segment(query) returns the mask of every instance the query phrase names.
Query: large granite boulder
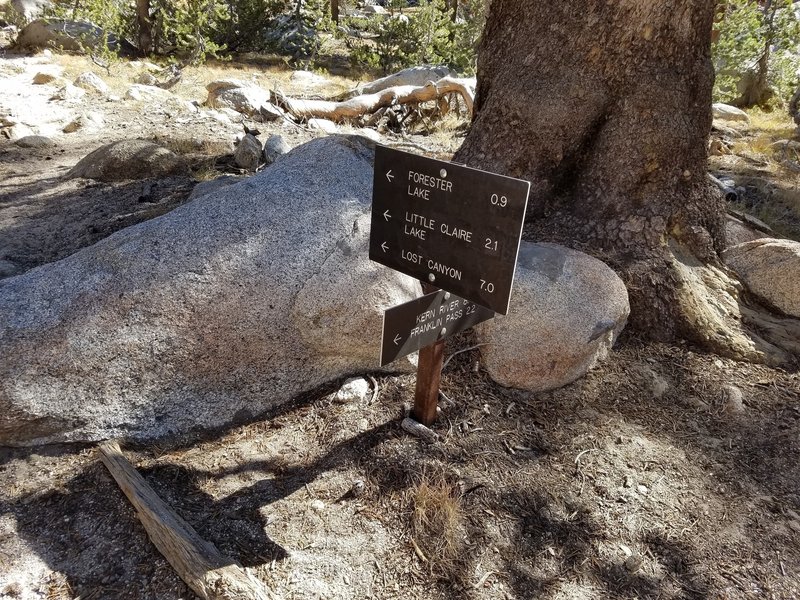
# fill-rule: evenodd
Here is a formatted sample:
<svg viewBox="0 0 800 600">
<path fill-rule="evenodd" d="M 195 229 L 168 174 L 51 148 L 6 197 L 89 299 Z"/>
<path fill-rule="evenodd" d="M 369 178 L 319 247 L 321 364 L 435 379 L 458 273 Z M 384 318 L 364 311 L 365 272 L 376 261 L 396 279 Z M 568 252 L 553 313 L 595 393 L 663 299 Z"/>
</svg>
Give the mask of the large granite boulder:
<svg viewBox="0 0 800 600">
<path fill-rule="evenodd" d="M 215 179 L 197 183 L 194 187 L 188 199 L 190 201 L 196 198 L 216 192 L 224 188 L 239 182 L 246 178 L 246 176 L 224 175 Z"/>
<path fill-rule="evenodd" d="M 754 295 L 770 306 L 791 317 L 800 318 L 800 243 L 792 240 L 769 238 L 762 238 L 731 247 L 724 251 L 722 257 L 725 262 Z"/>
<path fill-rule="evenodd" d="M 126 436 L 143 439 L 218 426 L 257 415 L 329 380 L 377 368 L 383 309 L 420 295 L 418 282 L 367 260 L 374 147 L 356 137 L 329 137 L 301 146 L 262 173 L 197 199 L 161 217 L 129 227 L 65 259 L 0 282 L 0 444 L 20 445 Z M 408 361 L 393 364 L 394 369 L 411 367 Z"/>
<path fill-rule="evenodd" d="M 487 345 L 481 348 L 484 364 L 491 378 L 502 385 L 538 392 L 562 387 L 582 376 L 600 360 L 605 358 L 625 324 L 630 311 L 627 291 L 621 279 L 604 263 L 583 253 L 553 244 L 538 244 L 523 242 L 520 248 L 510 309 L 508 316 L 499 316 L 478 326 L 478 341 Z"/>
<path fill-rule="evenodd" d="M 14 44 L 15 48 L 22 50 L 32 50 L 53 47 L 72 52 L 82 52 L 86 49 L 92 49 L 107 42 L 109 49 L 118 49 L 118 40 L 114 34 L 105 32 L 97 26 L 87 21 L 75 21 L 59 19 L 37 19 L 26 26 L 21 30 Z"/>
</svg>

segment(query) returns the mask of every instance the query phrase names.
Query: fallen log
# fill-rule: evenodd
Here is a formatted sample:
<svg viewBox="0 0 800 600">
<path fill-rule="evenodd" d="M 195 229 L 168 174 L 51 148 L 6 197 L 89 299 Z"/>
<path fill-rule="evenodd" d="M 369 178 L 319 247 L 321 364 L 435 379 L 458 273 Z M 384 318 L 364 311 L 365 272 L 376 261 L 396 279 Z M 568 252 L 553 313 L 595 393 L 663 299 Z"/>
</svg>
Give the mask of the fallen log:
<svg viewBox="0 0 800 600">
<path fill-rule="evenodd" d="M 201 598 L 208 600 L 275 600 L 275 596 L 257 579 L 245 571 L 236 561 L 221 554 L 214 545 L 200 537 L 198 533 L 163 501 L 123 455 L 117 442 L 109 441 L 101 444 L 99 448 L 102 461 L 135 508 L 138 516 L 152 542 L 173 567 L 184 582 Z"/>
<path fill-rule="evenodd" d="M 430 82 L 423 86 L 397 86 L 372 94 L 366 94 L 342 101 L 308 100 L 278 96 L 277 101 L 292 116 L 299 119 L 321 118 L 339 122 L 371 114 L 380 109 L 398 104 L 415 104 L 436 100 L 446 95 L 456 93 L 460 95 L 464 101 L 469 117 L 472 114 L 474 99 L 468 84 L 470 80 L 445 77 L 435 82 Z"/>
</svg>

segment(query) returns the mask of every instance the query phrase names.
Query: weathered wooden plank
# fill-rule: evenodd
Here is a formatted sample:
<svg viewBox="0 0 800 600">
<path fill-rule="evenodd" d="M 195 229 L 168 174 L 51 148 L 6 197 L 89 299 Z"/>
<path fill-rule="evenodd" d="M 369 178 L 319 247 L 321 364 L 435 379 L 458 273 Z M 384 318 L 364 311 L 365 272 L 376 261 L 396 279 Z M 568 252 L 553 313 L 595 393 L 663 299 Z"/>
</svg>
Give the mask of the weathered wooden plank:
<svg viewBox="0 0 800 600">
<path fill-rule="evenodd" d="M 116 441 L 108 441 L 99 445 L 101 459 L 136 510 L 139 518 L 152 542 L 173 567 L 184 582 L 200 597 L 209 600 L 276 600 L 275 596 L 267 589 L 263 583 L 248 573 L 234 560 L 221 554 L 215 546 L 204 539 L 166 503 L 157 494 L 125 457 Z"/>
</svg>

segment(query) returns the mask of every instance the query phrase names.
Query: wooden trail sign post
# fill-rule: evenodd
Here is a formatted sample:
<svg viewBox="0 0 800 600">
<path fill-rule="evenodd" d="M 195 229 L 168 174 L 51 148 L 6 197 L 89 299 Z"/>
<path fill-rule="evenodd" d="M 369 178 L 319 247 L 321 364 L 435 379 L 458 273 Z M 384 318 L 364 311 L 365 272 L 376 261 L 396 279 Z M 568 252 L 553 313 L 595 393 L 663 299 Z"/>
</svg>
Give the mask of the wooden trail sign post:
<svg viewBox="0 0 800 600">
<path fill-rule="evenodd" d="M 374 261 L 416 278 L 423 282 L 424 297 L 385 311 L 380 366 L 416 350 L 420 351 L 413 417 L 426 426 L 435 421 L 445 337 L 464 330 L 493 316 L 493 312 L 507 314 L 530 186 L 528 182 L 384 147 L 376 146 L 369 257 Z"/>
</svg>

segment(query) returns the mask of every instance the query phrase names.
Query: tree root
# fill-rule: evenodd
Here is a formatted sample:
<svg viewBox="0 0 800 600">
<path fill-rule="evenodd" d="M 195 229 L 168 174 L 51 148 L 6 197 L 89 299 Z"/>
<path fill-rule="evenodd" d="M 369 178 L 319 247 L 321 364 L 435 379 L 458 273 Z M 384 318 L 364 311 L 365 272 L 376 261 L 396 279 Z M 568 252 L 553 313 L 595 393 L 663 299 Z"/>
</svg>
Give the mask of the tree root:
<svg viewBox="0 0 800 600">
<path fill-rule="evenodd" d="M 670 245 L 673 257 L 670 266 L 677 280 L 677 309 L 683 318 L 684 335 L 716 353 L 734 359 L 777 366 L 794 362 L 800 355 L 800 320 L 785 318 L 769 313 L 759 307 L 748 304 L 743 297 L 743 286 L 733 275 L 720 268 L 700 262 L 683 246 L 671 238 Z"/>
<path fill-rule="evenodd" d="M 743 322 L 759 331 L 763 337 L 769 340 L 774 344 L 800 357 L 800 320 L 776 315 L 767 311 L 742 305 L 741 310 Z"/>
</svg>

